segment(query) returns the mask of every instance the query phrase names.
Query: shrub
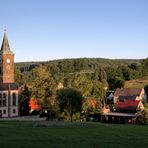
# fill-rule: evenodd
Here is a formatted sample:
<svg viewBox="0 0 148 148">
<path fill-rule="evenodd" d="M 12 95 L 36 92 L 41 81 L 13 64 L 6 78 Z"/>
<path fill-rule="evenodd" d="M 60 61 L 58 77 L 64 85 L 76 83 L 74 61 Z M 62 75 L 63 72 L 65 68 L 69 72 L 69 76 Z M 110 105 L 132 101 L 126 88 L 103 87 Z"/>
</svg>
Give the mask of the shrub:
<svg viewBox="0 0 148 148">
<path fill-rule="evenodd" d="M 137 114 L 136 123 L 139 124 L 148 124 L 148 109 L 144 109 L 144 110 L 140 112 Z"/>
</svg>

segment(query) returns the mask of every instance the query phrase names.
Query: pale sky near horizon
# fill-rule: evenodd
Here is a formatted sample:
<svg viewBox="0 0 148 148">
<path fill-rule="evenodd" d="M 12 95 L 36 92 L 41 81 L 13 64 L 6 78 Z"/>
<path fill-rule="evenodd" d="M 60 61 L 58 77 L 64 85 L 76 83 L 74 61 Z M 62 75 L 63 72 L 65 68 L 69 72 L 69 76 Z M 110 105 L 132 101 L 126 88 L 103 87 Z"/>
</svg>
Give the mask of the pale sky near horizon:
<svg viewBox="0 0 148 148">
<path fill-rule="evenodd" d="M 0 42 L 2 42 L 4 31 L 4 26 L 6 26 L 10 47 L 15 54 L 15 62 L 30 61 L 44 61 L 56 59 L 70 58 L 89 57 L 111 58 L 113 59 L 117 58 L 128 59 L 139 59 L 148 57 L 148 0 L 0 0 Z"/>
</svg>

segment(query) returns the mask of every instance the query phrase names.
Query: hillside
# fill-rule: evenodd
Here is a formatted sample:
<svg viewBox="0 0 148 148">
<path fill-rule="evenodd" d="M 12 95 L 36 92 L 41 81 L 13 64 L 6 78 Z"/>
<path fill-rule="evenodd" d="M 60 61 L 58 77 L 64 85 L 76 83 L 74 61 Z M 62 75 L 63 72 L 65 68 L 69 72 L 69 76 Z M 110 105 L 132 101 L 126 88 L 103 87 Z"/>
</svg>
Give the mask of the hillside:
<svg viewBox="0 0 148 148">
<path fill-rule="evenodd" d="M 100 86 L 104 87 L 109 86 L 109 89 L 114 90 L 118 87 L 123 87 L 124 85 L 124 81 L 127 81 L 125 86 L 128 87 L 132 87 L 132 85 L 136 85 L 133 87 L 143 87 L 143 85 L 147 84 L 147 77 L 143 78 L 145 80 L 135 80 L 144 76 L 148 76 L 147 66 L 148 64 L 148 59 L 143 60 L 133 59 L 111 59 L 91 58 L 80 58 L 76 59 L 65 59 L 41 62 L 28 62 L 16 63 L 15 78 L 16 82 L 21 86 L 23 84 L 28 84 L 32 85 L 33 81 L 31 80 L 35 79 L 34 68 L 37 66 L 41 64 L 46 67 L 48 72 L 52 78 L 54 82 L 55 85 L 58 85 L 58 83 L 62 83 L 66 87 L 70 86 L 71 87 L 81 88 L 77 85 L 86 85 L 85 83 L 91 84 L 91 82 L 96 83 L 98 86 L 101 82 Z M 96 88 L 95 84 L 93 84 L 95 89 Z M 42 68 L 39 70 L 42 71 Z"/>
<path fill-rule="evenodd" d="M 31 70 L 36 66 L 42 63 L 42 64 L 46 65 L 50 65 L 51 64 L 56 65 L 56 64 L 65 62 L 70 64 L 71 63 L 75 62 L 80 61 L 86 64 L 92 64 L 90 65 L 99 64 L 99 65 L 104 67 L 109 66 L 115 66 L 124 65 L 124 64 L 128 65 L 132 63 L 140 64 L 142 60 L 143 59 L 113 59 L 97 58 L 78 58 L 74 59 L 61 59 L 57 60 L 45 61 L 39 62 L 41 61 L 31 62 L 19 62 L 14 64 L 23 72 L 24 71 L 29 71 Z"/>
</svg>

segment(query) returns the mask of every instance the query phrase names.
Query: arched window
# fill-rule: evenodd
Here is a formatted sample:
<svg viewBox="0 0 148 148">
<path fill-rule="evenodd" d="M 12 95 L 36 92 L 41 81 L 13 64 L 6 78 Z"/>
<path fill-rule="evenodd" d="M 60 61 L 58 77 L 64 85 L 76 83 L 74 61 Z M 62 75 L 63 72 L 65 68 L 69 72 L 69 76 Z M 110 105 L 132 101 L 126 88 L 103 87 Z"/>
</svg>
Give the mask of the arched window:
<svg viewBox="0 0 148 148">
<path fill-rule="evenodd" d="M 0 92 L 0 106 L 2 106 L 2 94 Z"/>
<path fill-rule="evenodd" d="M 3 93 L 3 98 L 7 99 L 6 98 L 6 93 Z"/>
<path fill-rule="evenodd" d="M 12 102 L 13 106 L 16 106 L 16 93 L 13 93 L 12 95 L 12 99 L 13 101 Z"/>
<path fill-rule="evenodd" d="M 3 106 L 6 106 L 6 93 L 3 93 Z"/>
</svg>

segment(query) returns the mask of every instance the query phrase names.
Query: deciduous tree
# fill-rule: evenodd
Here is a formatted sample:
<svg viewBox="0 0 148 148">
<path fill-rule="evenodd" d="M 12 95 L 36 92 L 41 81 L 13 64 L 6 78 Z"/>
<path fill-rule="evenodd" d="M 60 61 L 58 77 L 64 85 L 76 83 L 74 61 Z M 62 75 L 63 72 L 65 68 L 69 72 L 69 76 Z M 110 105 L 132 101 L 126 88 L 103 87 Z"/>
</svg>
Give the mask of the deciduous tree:
<svg viewBox="0 0 148 148">
<path fill-rule="evenodd" d="M 56 97 L 58 101 L 59 105 L 60 111 L 63 112 L 66 110 L 70 115 L 71 123 L 73 120 L 73 114 L 79 112 L 81 112 L 82 104 L 82 100 L 83 100 L 81 92 L 78 91 L 78 90 L 71 88 L 63 88 L 65 89 L 61 89 L 57 91 L 57 95 Z"/>
</svg>

